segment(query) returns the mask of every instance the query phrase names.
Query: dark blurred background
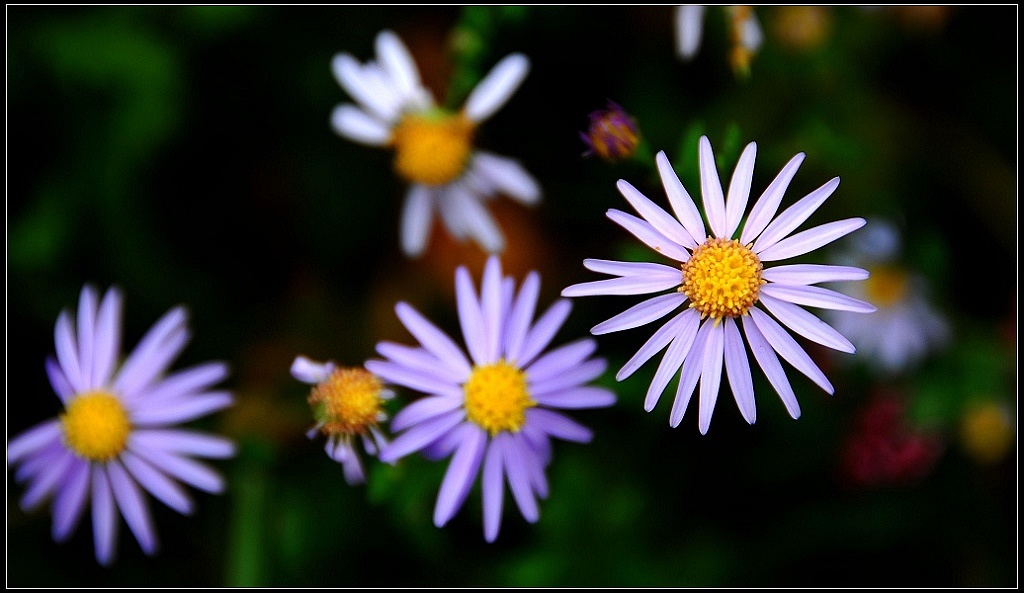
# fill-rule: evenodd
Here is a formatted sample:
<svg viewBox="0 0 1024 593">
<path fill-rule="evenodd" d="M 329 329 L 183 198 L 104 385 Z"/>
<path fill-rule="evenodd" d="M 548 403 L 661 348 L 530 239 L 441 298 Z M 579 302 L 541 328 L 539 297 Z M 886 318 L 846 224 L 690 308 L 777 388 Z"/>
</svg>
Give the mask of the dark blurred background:
<svg viewBox="0 0 1024 593">
<path fill-rule="evenodd" d="M 7 583 L 9 587 L 419 586 L 1010 587 L 1017 585 L 1017 6 L 754 7 L 765 37 L 745 77 L 729 66 L 730 39 L 724 6 L 707 10 L 700 52 L 688 62 L 676 55 L 672 7 L 7 6 L 7 439 L 60 411 L 44 370 L 59 310 L 75 306 L 83 283 L 121 286 L 126 297 L 124 348 L 130 348 L 170 306 L 188 305 L 194 338 L 176 366 L 217 359 L 229 362 L 235 406 L 194 424 L 237 440 L 238 457 L 215 464 L 229 480 L 224 496 L 196 493 L 197 511 L 186 518 L 151 500 L 161 544 L 160 555 L 146 558 L 122 522 L 118 561 L 108 569 L 95 564 L 88 515 L 68 543 L 51 541 L 49 508 L 26 512 L 17 505 L 24 488 L 7 475 Z M 787 367 L 804 414 L 794 422 L 759 371 L 754 371 L 759 419 L 747 426 L 724 386 L 708 435 L 697 431 L 695 403 L 675 430 L 667 422 L 674 382 L 655 411 L 644 413 L 642 403 L 656 360 L 620 384 L 612 377 L 656 325 L 597 338 L 619 404 L 573 416 L 596 432 L 592 444 L 557 443 L 539 523 L 526 524 L 508 498 L 498 542 L 483 541 L 478 489 L 448 526 L 437 530 L 430 519 L 445 465 L 412 456 L 393 468 L 371 462 L 368 485 L 349 488 L 318 440 L 308 440 L 307 388 L 288 374 L 296 354 L 358 366 L 383 338 L 413 344 L 392 310 L 403 299 L 455 335 L 453 269 L 467 264 L 478 281 L 485 256 L 475 245 L 455 243 L 439 225 L 424 257 L 409 261 L 398 250 L 398 212 L 406 187 L 391 171 L 389 152 L 341 139 L 328 125 L 332 107 L 351 100 L 331 76 L 330 59 L 341 50 L 370 60 L 376 33 L 388 27 L 403 37 L 437 98 L 464 91 L 511 51 L 529 55 L 533 70 L 509 102 L 479 129 L 479 146 L 518 159 L 543 186 L 543 202 L 531 209 L 501 197 L 491 205 L 509 241 L 502 265 L 519 280 L 532 268 L 542 274 L 541 307 L 556 299 L 564 286 L 601 277 L 582 268 L 583 258 L 651 259 L 626 232 L 603 216 L 608 207 L 631 211 L 614 186 L 623 177 L 665 207 L 652 156 L 664 149 L 692 195 L 698 197 L 697 137 L 707 134 L 725 184 L 745 143 L 759 143 L 752 190 L 756 197 L 796 152 L 807 153 L 783 207 L 837 175 L 843 183 L 808 225 L 854 216 L 894 220 L 904 235 L 903 264 L 927 278 L 930 303 L 949 323 L 951 339 L 912 368 L 883 377 L 853 356 L 810 349 L 837 388 L 831 397 Z M 615 163 L 583 155 L 587 116 L 612 100 L 627 109 L 641 129 L 643 157 Z M 576 339 L 638 298 L 580 298 L 555 344 Z M 978 409 L 1000 410 L 1002 422 L 977 420 Z"/>
</svg>

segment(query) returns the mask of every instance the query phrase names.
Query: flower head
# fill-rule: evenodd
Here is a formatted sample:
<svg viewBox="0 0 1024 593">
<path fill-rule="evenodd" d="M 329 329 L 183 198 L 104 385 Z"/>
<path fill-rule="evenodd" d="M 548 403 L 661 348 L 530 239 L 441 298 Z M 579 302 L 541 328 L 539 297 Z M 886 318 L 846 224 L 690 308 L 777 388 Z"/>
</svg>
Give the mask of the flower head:
<svg viewBox="0 0 1024 593">
<path fill-rule="evenodd" d="M 227 376 L 227 366 L 214 361 L 169 374 L 165 372 L 190 339 L 184 308 L 173 308 L 156 323 L 121 364 L 120 357 L 122 294 L 111 287 L 99 302 L 96 290 L 87 284 L 81 292 L 77 320 L 66 310 L 59 315 L 55 329 L 56 358 L 47 358 L 46 369 L 52 386 L 65 408 L 60 415 L 22 433 L 8 443 L 8 466 L 18 466 L 14 478 L 30 484 L 20 502 L 23 508 L 33 508 L 52 495 L 54 540 L 63 541 L 73 533 L 87 505 L 91 502 L 96 559 L 102 564 L 111 564 L 115 555 L 119 514 L 123 517 L 145 553 L 156 553 L 157 539 L 145 491 L 180 513 L 191 514 L 193 502 L 179 481 L 213 494 L 224 491 L 224 479 L 193 457 L 226 458 L 234 455 L 235 445 L 225 438 L 172 427 L 229 406 L 234 401 L 230 393 L 211 388 Z"/>
<path fill-rule="evenodd" d="M 703 203 L 710 233 L 706 232 L 705 221 L 662 151 L 656 156 L 658 170 L 675 218 L 622 179 L 617 188 L 642 218 L 611 208 L 606 215 L 649 247 L 678 263 L 678 267 L 655 263 L 588 259 L 583 262 L 588 269 L 618 277 L 565 287 L 562 296 L 659 294 L 592 328 L 595 335 L 635 328 L 675 313 L 618 372 L 616 379 L 623 380 L 664 348 L 668 347 L 649 387 L 644 406 L 651 412 L 674 373 L 682 367 L 669 424 L 674 427 L 680 423 L 695 387 L 700 380 L 699 427 L 702 434 L 707 432 L 721 383 L 723 362 L 739 410 L 750 424 L 756 417 L 751 373 L 740 326 L 753 355 L 794 419 L 801 413 L 793 391 L 776 353 L 831 395 L 833 386 L 803 348 L 790 336 L 785 327 L 816 343 L 851 354 L 855 347 L 837 331 L 800 306 L 863 312 L 874 311 L 874 305 L 813 284 L 867 278 L 867 272 L 855 267 L 806 264 L 764 266 L 808 253 L 865 225 L 864 219 L 854 218 L 832 222 L 791 235 L 832 193 L 840 181 L 834 178 L 775 217 L 786 188 L 805 156 L 801 153 L 791 159 L 744 218 L 751 183 L 756 147 L 751 142 L 741 154 L 725 198 L 709 140 L 702 136 L 699 156 Z"/>
<path fill-rule="evenodd" d="M 384 386 L 380 379 L 363 368 L 340 367 L 331 362 L 319 363 L 299 355 L 292 364 L 291 373 L 298 380 L 313 386 L 307 398 L 316 423 L 306 434 L 310 439 L 321 433 L 327 437 L 325 450 L 330 458 L 342 465 L 346 481 L 351 485 L 365 483 L 365 472 L 356 447 L 356 442 L 361 440 L 366 453 L 375 456 L 388 441 L 379 425 L 388 418 L 383 408 L 385 401 L 393 397 L 393 392 Z"/>
<path fill-rule="evenodd" d="M 380 452 L 380 460 L 391 463 L 418 450 L 433 459 L 452 457 L 439 492 L 434 511 L 434 525 L 442 527 L 457 513 L 480 472 L 485 540 L 494 542 L 500 529 L 505 480 L 523 516 L 532 523 L 540 517 L 536 498 L 545 498 L 549 491 L 544 471 L 551 454 L 550 438 L 589 443 L 591 432 L 558 410 L 609 406 L 615 402 L 614 392 L 587 384 L 606 370 L 605 360 L 591 357 L 597 348 L 594 339 L 582 339 L 544 352 L 571 310 L 571 302 L 560 298 L 533 323 L 539 290 L 539 275 L 531 271 L 517 292 L 513 278 L 503 276 L 498 256 L 491 256 L 486 263 L 479 296 L 465 267 L 456 270 L 457 311 L 467 351 L 405 302 L 395 306 L 399 319 L 420 343 L 416 348 L 383 341 L 376 347 L 385 360 L 367 360 L 366 368 L 386 380 L 426 394 L 397 413 L 390 427 L 400 434 Z"/>
<path fill-rule="evenodd" d="M 587 148 L 584 157 L 595 154 L 606 161 L 616 161 L 628 159 L 634 155 L 640 142 L 639 130 L 634 119 L 620 106 L 610 100 L 606 109 L 592 112 L 589 116 L 588 128 L 586 132 L 581 132 L 580 136 Z"/>
<path fill-rule="evenodd" d="M 409 257 L 420 256 L 427 245 L 435 210 L 453 237 L 462 240 L 472 238 L 487 252 L 500 252 L 504 247 L 504 236 L 483 203 L 501 193 L 530 206 L 540 199 L 541 191 L 535 179 L 514 160 L 477 149 L 473 143 L 477 127 L 504 105 L 522 82 L 529 70 L 529 61 L 523 54 L 512 54 L 500 61 L 473 90 L 460 110 L 452 112 L 437 106 L 431 94 L 422 84 L 414 59 L 400 39 L 392 31 L 379 32 L 375 42 L 377 59 L 362 65 L 351 55 L 341 52 L 332 59 L 332 70 L 338 82 L 358 104 L 341 104 L 334 109 L 331 118 L 332 127 L 338 134 L 359 143 L 393 149 L 395 172 L 410 184 L 403 207 L 401 225 L 401 247 Z"/>
</svg>

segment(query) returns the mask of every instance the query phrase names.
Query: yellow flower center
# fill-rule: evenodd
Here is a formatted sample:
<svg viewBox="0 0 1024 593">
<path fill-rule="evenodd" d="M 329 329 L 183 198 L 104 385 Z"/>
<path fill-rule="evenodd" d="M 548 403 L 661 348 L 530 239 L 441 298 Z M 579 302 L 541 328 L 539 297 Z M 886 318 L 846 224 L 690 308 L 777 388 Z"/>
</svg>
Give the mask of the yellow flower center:
<svg viewBox="0 0 1024 593">
<path fill-rule="evenodd" d="M 689 298 L 691 307 L 700 311 L 702 318 L 709 316 L 716 319 L 724 317 L 738 317 L 746 314 L 750 308 L 758 299 L 760 286 L 767 282 L 761 278 L 762 264 L 749 246 L 744 246 L 736 240 L 710 238 L 694 250 L 689 260 L 681 266 L 683 281 L 678 290 Z"/>
<path fill-rule="evenodd" d="M 328 378 L 314 387 L 307 398 L 315 418 L 321 427 L 321 431 L 329 435 L 344 435 L 363 434 L 368 428 L 377 424 L 384 400 L 381 396 L 382 384 L 376 376 L 362 368 L 338 368 Z"/>
<path fill-rule="evenodd" d="M 441 185 L 449 183 L 459 177 L 467 166 L 472 146 L 474 124 L 462 114 L 434 113 L 407 115 L 401 119 L 392 132 L 391 142 L 396 152 L 394 164 L 396 171 L 408 181 L 429 185 Z"/>
<path fill-rule="evenodd" d="M 981 463 L 995 463 L 1002 459 L 1013 445 L 1014 435 L 1013 419 L 1010 415 L 1009 411 L 995 403 L 987 403 L 972 406 L 964 415 L 960 429 L 960 438 L 967 451 Z"/>
<path fill-rule="evenodd" d="M 60 417 L 66 444 L 76 453 L 86 459 L 93 461 L 106 461 L 115 457 L 124 450 L 131 428 L 127 413 L 119 400 L 109 392 L 99 390 L 85 392 L 77 396 L 67 405 L 64 413 Z"/>
<path fill-rule="evenodd" d="M 864 287 L 867 298 L 872 304 L 881 307 L 891 306 L 903 299 L 908 289 L 909 279 L 907 273 L 901 269 L 889 266 L 880 266 L 871 269 L 870 277 L 865 282 Z"/>
<path fill-rule="evenodd" d="M 525 423 L 525 410 L 538 404 L 531 398 L 527 388 L 526 373 L 516 367 L 501 360 L 493 364 L 475 367 L 469 379 L 464 386 L 466 413 L 470 420 L 488 431 L 493 436 L 501 431 L 518 432 Z"/>
</svg>

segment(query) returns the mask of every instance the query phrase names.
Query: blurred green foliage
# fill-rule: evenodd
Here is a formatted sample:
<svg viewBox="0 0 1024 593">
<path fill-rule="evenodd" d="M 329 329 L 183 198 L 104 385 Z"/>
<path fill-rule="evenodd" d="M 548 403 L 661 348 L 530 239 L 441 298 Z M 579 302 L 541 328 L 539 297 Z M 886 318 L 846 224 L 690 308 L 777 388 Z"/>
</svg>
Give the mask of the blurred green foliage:
<svg viewBox="0 0 1024 593">
<path fill-rule="evenodd" d="M 377 587 L 687 586 L 732 587 L 1005 587 L 1017 584 L 1017 457 L 1015 447 L 994 464 L 979 464 L 959 445 L 957 428 L 968 403 L 982 396 L 1011 406 L 1016 431 L 1017 6 L 825 7 L 811 40 L 783 28 L 785 7 L 756 7 L 766 38 L 745 79 L 730 72 L 724 16 L 709 11 L 702 48 L 691 63 L 676 57 L 670 6 L 305 6 L 8 6 L 7 296 L 8 438 L 59 411 L 43 368 L 59 309 L 74 305 L 83 282 L 121 286 L 126 293 L 125 344 L 129 348 L 158 316 L 178 302 L 189 305 L 194 338 L 177 365 L 213 359 L 229 361 L 237 404 L 229 411 L 198 424 L 239 440 L 239 457 L 219 465 L 230 485 L 225 496 L 199 495 L 196 514 L 184 518 L 152 501 L 162 552 L 146 558 L 122 524 L 118 563 L 108 570 L 95 565 L 88 517 L 66 545 L 51 542 L 49 509 L 24 512 L 16 504 L 24 489 L 8 476 L 8 587 L 203 587 L 236 586 Z M 576 415 L 596 433 L 589 445 L 557 443 L 539 523 L 527 524 L 508 499 L 499 541 L 484 543 L 478 489 L 448 527 L 436 529 L 430 517 L 445 465 L 413 457 L 392 468 L 371 461 L 368 485 L 349 488 L 317 440 L 307 440 L 306 388 L 287 372 L 295 354 L 359 365 L 382 338 L 411 343 L 392 311 L 404 299 L 454 333 L 453 267 L 466 262 L 478 279 L 482 253 L 436 236 L 423 261 L 406 261 L 398 251 L 397 216 L 405 187 L 391 172 L 387 153 L 342 140 L 328 126 L 332 107 L 349 99 L 330 73 L 336 51 L 370 59 L 375 34 L 388 27 L 408 42 L 437 98 L 456 108 L 490 67 L 511 51 L 529 55 L 533 68 L 519 92 L 479 130 L 480 146 L 519 159 L 545 189 L 543 203 L 533 210 L 496 203 L 509 241 L 505 268 L 520 279 L 529 268 L 542 271 L 542 308 L 569 284 L 596 278 L 582 267 L 584 257 L 649 260 L 651 256 L 603 216 L 608 208 L 629 209 L 614 187 L 620 177 L 665 204 L 651 155 L 664 149 L 691 195 L 698 195 L 697 138 L 708 134 L 725 178 L 748 141 L 759 143 L 752 192 L 760 192 L 794 153 L 807 153 L 783 205 L 838 175 L 843 183 L 811 222 L 856 216 L 893 218 L 905 231 L 906 261 L 929 278 L 934 302 L 955 328 L 951 346 L 901 378 L 884 383 L 855 361 L 816 351 L 837 389 L 831 398 L 789 369 L 804 414 L 793 422 L 763 377 L 755 373 L 759 420 L 748 427 L 724 390 L 709 434 L 700 436 L 692 409 L 677 429 L 667 427 L 668 393 L 650 415 L 641 406 L 655 361 L 620 384 L 612 376 L 649 335 L 645 329 L 598 337 L 618 405 Z M 908 420 L 936 431 L 944 452 L 923 475 L 897 484 L 853 485 L 842 477 L 841 451 L 861 411 L 880 390 L 897 390 L 908 402 Z M 646 159 L 614 164 L 584 158 L 578 132 L 610 98 L 638 120 Z M 617 298 L 579 299 L 557 342 L 570 341 L 635 301 Z"/>
</svg>

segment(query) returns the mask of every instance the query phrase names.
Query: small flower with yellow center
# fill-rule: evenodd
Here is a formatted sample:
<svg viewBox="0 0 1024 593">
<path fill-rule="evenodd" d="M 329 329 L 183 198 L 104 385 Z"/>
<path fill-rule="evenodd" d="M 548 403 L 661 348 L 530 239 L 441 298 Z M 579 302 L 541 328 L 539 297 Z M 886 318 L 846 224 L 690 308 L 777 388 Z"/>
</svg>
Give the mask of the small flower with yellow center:
<svg viewBox="0 0 1024 593">
<path fill-rule="evenodd" d="M 617 161 L 626 160 L 634 156 L 640 144 L 640 137 L 639 130 L 634 119 L 620 106 L 610 100 L 606 109 L 592 112 L 589 116 L 589 124 L 586 132 L 581 132 L 580 136 L 587 148 L 584 156 L 596 155 L 606 161 Z"/>
<path fill-rule="evenodd" d="M 441 528 L 458 512 L 479 474 L 482 498 L 485 540 L 494 542 L 500 530 L 506 482 L 522 515 L 531 523 L 539 519 L 538 500 L 549 495 L 545 469 L 549 461 L 552 438 L 589 443 L 591 432 L 561 411 L 611 406 L 616 394 L 604 388 L 587 385 L 606 371 L 606 361 L 593 357 L 597 343 L 589 337 L 548 350 L 549 344 L 570 313 L 572 303 L 560 298 L 533 322 L 540 288 L 537 272 L 530 272 L 518 290 L 512 278 L 503 276 L 498 256 L 490 256 L 485 264 L 480 292 L 476 291 L 467 268 L 458 267 L 455 280 L 458 315 L 466 350 L 405 302 L 395 306 L 399 319 L 421 345 L 414 347 L 380 341 L 376 351 L 385 359 L 367 361 L 366 369 L 389 382 L 425 394 L 396 413 L 390 427 L 398 436 L 380 452 L 379 459 L 390 464 L 418 450 L 433 460 L 451 456 L 434 508 L 434 524 Z"/>
<path fill-rule="evenodd" d="M 394 151 L 394 168 L 399 177 L 409 183 L 401 215 L 400 242 L 404 253 L 410 257 L 420 257 L 429 242 L 434 213 L 438 214 L 451 235 L 459 240 L 472 239 L 490 254 L 504 249 L 504 235 L 484 204 L 496 195 L 505 195 L 525 205 L 537 204 L 541 196 L 539 184 L 517 161 L 478 149 L 474 142 L 476 129 L 507 102 L 525 78 L 530 68 L 530 61 L 523 54 L 511 54 L 500 61 L 471 91 L 461 109 L 449 112 L 436 104 L 430 91 L 423 86 L 414 58 L 399 38 L 392 31 L 381 31 L 375 41 L 377 59 L 362 66 L 351 54 L 339 53 L 332 60 L 332 70 L 338 82 L 356 102 L 338 105 L 331 114 L 331 125 L 338 134 L 353 141 Z"/>
<path fill-rule="evenodd" d="M 94 287 L 86 285 L 80 293 L 77 319 L 65 310 L 59 315 L 54 332 L 56 355 L 45 360 L 51 385 L 64 406 L 63 413 L 14 437 L 8 444 L 8 465 L 17 467 L 15 480 L 30 483 L 20 503 L 26 511 L 52 497 L 54 540 L 64 541 L 74 532 L 86 508 L 91 507 L 96 560 L 107 566 L 115 560 L 118 517 L 122 516 L 144 552 L 152 556 L 157 550 L 157 536 L 147 504 L 147 493 L 182 514 L 191 514 L 195 505 L 178 481 L 209 493 L 221 493 L 226 485 L 219 474 L 194 458 L 226 458 L 235 455 L 234 443 L 221 437 L 175 427 L 179 424 L 202 417 L 232 404 L 232 394 L 213 387 L 227 376 L 226 364 L 206 363 L 168 374 L 167 369 L 187 342 L 189 335 L 184 308 L 174 308 L 157 321 L 122 363 L 120 351 L 122 300 L 121 291 L 111 287 L 101 299 Z"/>
<path fill-rule="evenodd" d="M 802 307 L 869 313 L 877 309 L 871 303 L 814 284 L 867 279 L 868 271 L 852 266 L 798 264 L 763 266 L 767 263 L 802 256 L 865 225 L 864 218 L 841 219 L 792 234 L 835 190 L 840 179 L 832 179 L 776 216 L 787 187 L 805 155 L 796 154 L 767 187 L 745 218 L 757 146 L 750 142 L 740 156 L 725 195 L 708 138 L 699 140 L 699 167 L 705 219 L 662 151 L 655 160 L 674 217 L 623 179 L 618 182 L 618 190 L 641 217 L 612 208 L 606 215 L 660 255 L 676 261 L 676 266 L 653 262 L 624 262 L 599 259 L 584 259 L 585 268 L 615 277 L 565 287 L 562 296 L 658 294 L 591 328 L 595 335 L 635 328 L 673 314 L 615 375 L 622 382 L 662 349 L 666 350 L 648 388 L 644 406 L 650 412 L 673 376 L 679 371 L 678 387 L 669 416 L 670 426 L 679 426 L 698 381 L 700 385 L 698 428 L 703 435 L 708 430 L 724 372 L 742 416 L 751 424 L 757 419 L 747 346 L 792 417 L 799 418 L 800 408 L 779 356 L 831 395 L 832 384 L 787 329 L 813 342 L 843 352 L 854 353 L 854 346 L 841 333 Z"/>
<path fill-rule="evenodd" d="M 299 355 L 293 362 L 291 369 L 292 376 L 299 381 L 312 385 L 307 399 L 316 423 L 306 434 L 310 439 L 321 433 L 327 437 L 325 451 L 330 458 L 342 465 L 346 482 L 350 485 L 363 484 L 367 478 L 356 444 L 361 441 L 366 454 L 375 456 L 388 441 L 381 429 L 381 424 L 388 419 L 384 408 L 385 402 L 394 396 L 393 391 L 385 387 L 379 378 L 364 368 L 352 367 L 339 367 L 332 361 L 321 363 Z"/>
</svg>

